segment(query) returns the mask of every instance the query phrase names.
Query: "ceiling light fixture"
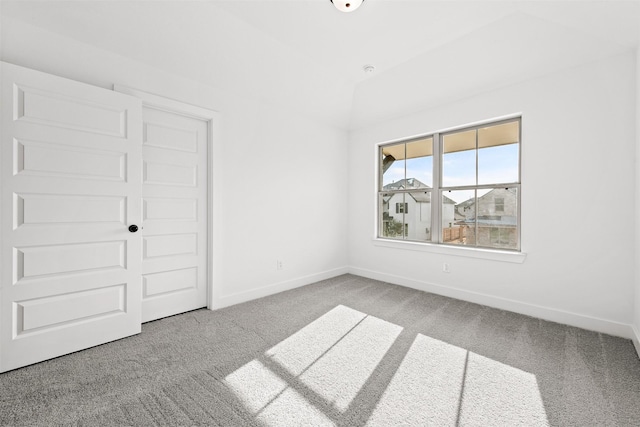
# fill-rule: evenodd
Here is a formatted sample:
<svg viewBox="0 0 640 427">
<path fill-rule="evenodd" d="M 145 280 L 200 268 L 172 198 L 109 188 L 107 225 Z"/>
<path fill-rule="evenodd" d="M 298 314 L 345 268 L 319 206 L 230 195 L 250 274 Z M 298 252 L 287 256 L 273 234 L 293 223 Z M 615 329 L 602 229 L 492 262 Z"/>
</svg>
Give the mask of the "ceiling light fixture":
<svg viewBox="0 0 640 427">
<path fill-rule="evenodd" d="M 337 9 L 343 12 L 351 12 L 357 9 L 362 4 L 364 0 L 330 0 Z"/>
</svg>

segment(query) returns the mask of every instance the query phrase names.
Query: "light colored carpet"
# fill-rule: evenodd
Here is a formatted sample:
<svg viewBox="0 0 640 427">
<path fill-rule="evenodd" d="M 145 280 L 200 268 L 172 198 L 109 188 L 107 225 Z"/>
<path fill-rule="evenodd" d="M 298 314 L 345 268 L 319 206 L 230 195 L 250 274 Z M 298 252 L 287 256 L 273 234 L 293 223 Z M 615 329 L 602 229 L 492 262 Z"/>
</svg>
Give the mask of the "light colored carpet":
<svg viewBox="0 0 640 427">
<path fill-rule="evenodd" d="M 590 426 L 605 425 L 640 426 L 640 362 L 630 341 L 350 275 L 346 275 L 219 311 L 199 310 L 146 324 L 139 335 L 0 375 L 0 425 L 131 425 L 310 426 L 315 425 L 366 426 L 500 426 Z"/>
</svg>

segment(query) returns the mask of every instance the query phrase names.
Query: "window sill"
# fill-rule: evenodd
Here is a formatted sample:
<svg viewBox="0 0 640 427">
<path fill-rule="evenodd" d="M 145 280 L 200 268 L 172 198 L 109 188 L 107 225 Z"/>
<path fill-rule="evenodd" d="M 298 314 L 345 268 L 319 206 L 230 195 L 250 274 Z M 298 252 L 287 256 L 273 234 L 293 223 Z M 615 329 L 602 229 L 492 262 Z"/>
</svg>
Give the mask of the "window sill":
<svg viewBox="0 0 640 427">
<path fill-rule="evenodd" d="M 400 241 L 388 239 L 374 238 L 372 243 L 376 246 L 433 253 L 471 258 L 522 264 L 526 258 L 526 253 L 479 248 L 459 247 L 436 244 L 407 241 Z"/>
</svg>

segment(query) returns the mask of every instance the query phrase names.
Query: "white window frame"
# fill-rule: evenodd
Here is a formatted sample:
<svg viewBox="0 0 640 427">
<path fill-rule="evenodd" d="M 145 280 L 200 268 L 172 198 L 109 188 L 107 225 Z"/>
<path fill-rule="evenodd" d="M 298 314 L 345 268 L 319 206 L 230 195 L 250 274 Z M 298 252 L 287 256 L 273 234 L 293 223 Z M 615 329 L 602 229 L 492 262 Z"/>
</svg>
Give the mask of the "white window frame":
<svg viewBox="0 0 640 427">
<path fill-rule="evenodd" d="M 417 251 L 516 263 L 523 263 L 526 258 L 522 243 L 522 213 L 521 194 L 523 146 L 522 141 L 522 113 L 514 114 L 476 122 L 417 135 L 380 142 L 375 145 L 375 163 L 374 230 L 373 245 L 378 246 L 397 249 Z M 517 205 L 518 249 L 504 249 L 448 244 L 441 242 L 442 236 L 441 216 L 442 194 L 452 188 L 442 186 L 442 135 L 492 125 L 497 125 L 515 120 L 519 120 L 519 169 L 518 184 L 508 183 L 509 188 L 517 187 Z M 383 146 L 409 142 L 414 140 L 433 137 L 433 185 L 431 189 L 432 202 L 436 196 L 439 203 L 431 203 L 432 210 L 430 235 L 431 241 L 419 241 L 394 239 L 381 236 L 380 223 L 381 207 L 379 202 L 382 191 L 381 157 L 380 153 Z M 476 185 L 471 187 L 478 189 L 482 187 L 491 188 L 503 186 L 500 184 L 490 185 Z"/>
</svg>

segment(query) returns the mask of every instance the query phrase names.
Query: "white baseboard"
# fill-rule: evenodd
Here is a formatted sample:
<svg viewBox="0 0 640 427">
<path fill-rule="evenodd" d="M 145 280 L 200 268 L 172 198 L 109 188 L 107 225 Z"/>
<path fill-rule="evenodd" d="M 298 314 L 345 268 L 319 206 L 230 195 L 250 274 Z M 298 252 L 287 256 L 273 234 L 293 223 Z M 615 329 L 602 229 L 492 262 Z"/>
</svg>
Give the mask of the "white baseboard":
<svg viewBox="0 0 640 427">
<path fill-rule="evenodd" d="M 640 330 L 636 327 L 632 325 L 633 334 L 632 341 L 635 347 L 638 356 L 640 359 Z"/>
<path fill-rule="evenodd" d="M 214 298 L 214 302 L 211 309 L 218 309 L 260 298 L 296 288 L 345 274 L 349 273 L 349 268 L 346 266 L 313 274 L 292 279 L 241 292 L 235 293 L 230 295 Z"/>
<path fill-rule="evenodd" d="M 632 325 L 550 308 L 499 297 L 426 282 L 413 279 L 355 267 L 349 267 L 349 273 L 360 276 L 403 286 L 479 304 L 522 314 L 550 321 L 630 339 L 634 339 L 634 343 L 640 354 L 640 345 L 638 341 L 640 335 L 634 329 Z"/>
</svg>

